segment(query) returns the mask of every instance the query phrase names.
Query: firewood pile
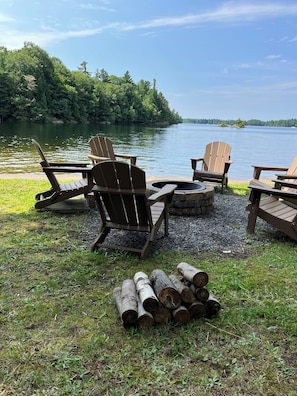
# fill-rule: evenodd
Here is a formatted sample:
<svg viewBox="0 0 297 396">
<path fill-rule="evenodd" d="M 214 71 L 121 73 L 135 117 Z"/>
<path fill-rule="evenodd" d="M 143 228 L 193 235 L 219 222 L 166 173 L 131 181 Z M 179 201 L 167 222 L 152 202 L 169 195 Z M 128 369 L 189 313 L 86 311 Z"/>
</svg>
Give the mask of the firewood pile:
<svg viewBox="0 0 297 396">
<path fill-rule="evenodd" d="M 167 322 L 171 320 L 181 323 L 187 323 L 193 319 L 198 319 L 202 317 L 211 317 L 217 314 L 221 308 L 219 301 L 211 294 L 207 288 L 209 278 L 207 273 L 184 262 L 180 262 L 177 267 L 180 278 L 173 274 L 167 276 L 163 270 L 157 269 L 153 270 L 149 276 L 143 272 L 139 272 L 135 273 L 134 278 L 124 280 L 121 286 L 116 287 L 112 293 L 124 327 L 136 326 L 143 327 L 148 327 L 153 325 Z"/>
</svg>

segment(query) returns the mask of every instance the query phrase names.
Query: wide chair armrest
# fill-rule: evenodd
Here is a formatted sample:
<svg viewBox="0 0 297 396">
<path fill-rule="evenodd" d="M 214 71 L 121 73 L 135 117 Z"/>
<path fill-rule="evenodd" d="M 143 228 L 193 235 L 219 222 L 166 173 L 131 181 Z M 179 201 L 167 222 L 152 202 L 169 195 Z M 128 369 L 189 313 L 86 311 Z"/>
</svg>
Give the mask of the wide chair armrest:
<svg viewBox="0 0 297 396">
<path fill-rule="evenodd" d="M 62 173 L 90 173 L 92 172 L 92 168 L 82 167 L 67 166 L 61 167 L 49 166 L 51 167 L 43 167 L 43 171 L 57 172 Z"/>
<path fill-rule="evenodd" d="M 174 191 L 177 187 L 177 185 L 175 184 L 165 184 L 159 191 L 149 196 L 147 199 L 150 205 L 152 205 L 156 202 L 164 200 L 165 198 L 169 201 L 167 202 L 171 202 L 171 201 Z"/>
<path fill-rule="evenodd" d="M 254 169 L 253 175 L 253 179 L 259 179 L 262 171 L 287 171 L 288 169 L 288 167 L 282 167 L 268 166 L 256 165 L 252 165 L 252 166 Z"/>
<path fill-rule="evenodd" d="M 297 192 L 297 184 L 292 182 L 286 181 L 288 180 L 284 180 L 276 179 L 278 180 L 273 180 L 271 181 L 275 184 L 275 188 L 280 189 L 284 187 L 293 188 L 291 189 L 296 189 L 296 194 Z M 295 180 L 297 179 L 296 177 Z"/>
<path fill-rule="evenodd" d="M 297 180 L 297 173 L 296 175 L 288 174 L 277 174 L 274 176 L 276 176 L 278 180 L 282 180 L 287 179 Z"/>
<path fill-rule="evenodd" d="M 137 156 L 127 154 L 123 154 L 115 153 L 115 156 L 121 158 L 126 159 L 130 159 L 132 165 L 135 165 L 136 164 Z"/>
<path fill-rule="evenodd" d="M 110 158 L 108 157 L 101 157 L 91 154 L 89 154 L 88 157 L 89 159 L 94 160 L 97 162 L 101 162 L 103 161 L 110 160 Z"/>
<path fill-rule="evenodd" d="M 86 167 L 90 165 L 87 163 L 78 162 L 74 163 L 66 162 L 51 162 L 48 164 L 52 167 L 58 167 L 62 166 L 63 167 Z"/>
<path fill-rule="evenodd" d="M 224 169 L 224 173 L 227 173 L 231 164 L 233 163 L 233 160 L 229 160 L 225 162 Z"/>
<path fill-rule="evenodd" d="M 269 186 L 264 183 L 263 183 L 256 179 L 253 179 L 250 183 L 248 187 L 252 190 L 250 191 L 255 191 L 268 195 L 272 195 L 281 198 L 285 199 L 292 198 L 297 199 L 297 192 L 291 192 L 278 189 Z"/>
<path fill-rule="evenodd" d="M 204 158 L 195 158 L 197 159 L 193 158 L 195 159 L 191 159 L 192 169 L 195 170 L 196 170 L 197 166 L 197 162 L 201 162 L 200 161 L 204 162 Z"/>
</svg>

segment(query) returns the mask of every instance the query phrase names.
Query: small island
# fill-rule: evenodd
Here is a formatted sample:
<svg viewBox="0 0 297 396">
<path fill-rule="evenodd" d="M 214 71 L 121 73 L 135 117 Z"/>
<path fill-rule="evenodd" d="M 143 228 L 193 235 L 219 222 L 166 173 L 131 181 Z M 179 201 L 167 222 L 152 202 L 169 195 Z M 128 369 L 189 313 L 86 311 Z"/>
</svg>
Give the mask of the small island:
<svg viewBox="0 0 297 396">
<path fill-rule="evenodd" d="M 230 126 L 233 128 L 244 128 L 245 126 L 245 122 L 243 121 L 239 118 L 239 119 L 235 120 L 237 121 L 232 121 L 230 122 Z M 218 126 L 223 127 L 228 127 L 228 125 L 225 121 L 221 121 L 219 125 L 218 123 Z"/>
<path fill-rule="evenodd" d="M 231 124 L 231 127 L 236 128 L 244 128 L 245 126 L 245 122 L 243 121 L 239 118 L 234 124 Z"/>
</svg>

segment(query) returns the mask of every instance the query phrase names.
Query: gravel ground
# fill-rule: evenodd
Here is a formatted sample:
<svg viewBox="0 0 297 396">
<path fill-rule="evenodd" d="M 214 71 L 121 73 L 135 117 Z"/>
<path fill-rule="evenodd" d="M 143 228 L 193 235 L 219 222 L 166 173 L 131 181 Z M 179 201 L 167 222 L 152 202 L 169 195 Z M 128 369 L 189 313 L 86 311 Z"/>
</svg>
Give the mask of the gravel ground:
<svg viewBox="0 0 297 396">
<path fill-rule="evenodd" d="M 214 211 L 208 214 L 197 216 L 182 216 L 170 215 L 169 222 L 169 236 L 165 238 L 163 224 L 160 228 L 157 237 L 152 246 L 151 254 L 165 251 L 176 250 L 194 252 L 216 252 L 222 254 L 241 255 L 245 253 L 248 246 L 266 243 L 275 239 L 280 239 L 285 240 L 288 238 L 271 227 L 260 219 L 257 220 L 256 233 L 251 235 L 246 232 L 247 221 L 248 213 L 245 208 L 248 202 L 248 197 L 235 195 L 228 191 L 223 194 L 217 192 L 215 195 L 214 207 Z M 124 244 L 131 244 L 136 245 L 145 238 L 144 233 L 128 233 L 124 231 L 111 231 L 106 241 L 117 243 L 120 241 Z M 100 219 L 96 210 L 92 210 L 87 218 L 89 232 L 86 239 L 90 246 L 97 234 Z"/>
</svg>

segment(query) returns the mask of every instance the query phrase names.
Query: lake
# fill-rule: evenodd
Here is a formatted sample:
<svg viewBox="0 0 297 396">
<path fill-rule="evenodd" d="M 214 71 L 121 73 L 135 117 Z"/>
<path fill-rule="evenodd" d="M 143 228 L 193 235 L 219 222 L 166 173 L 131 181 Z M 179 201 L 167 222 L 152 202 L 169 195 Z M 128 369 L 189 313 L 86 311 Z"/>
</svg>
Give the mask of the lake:
<svg viewBox="0 0 297 396">
<path fill-rule="evenodd" d="M 289 166 L 293 159 L 297 154 L 297 129 L 291 128 L 263 127 L 248 127 L 241 129 L 228 127 L 224 128 L 213 125 L 181 124 L 175 125 L 165 128 L 159 128 L 140 126 L 131 126 L 80 124 L 63 125 L 53 124 L 8 123 L 0 125 L 0 142 L 1 146 L 0 167 L 0 173 L 41 173 L 37 151 L 31 142 L 32 137 L 39 142 L 50 161 L 88 161 L 87 157 L 89 150 L 88 140 L 93 136 L 101 134 L 107 136 L 112 140 L 116 152 L 138 155 L 137 165 L 146 171 L 147 176 L 177 178 L 192 178 L 192 172 L 190 159 L 203 156 L 206 143 L 217 140 L 228 142 L 232 146 L 231 159 L 235 162 L 230 166 L 229 179 L 252 179 L 252 164 L 283 166 Z M 264 176 L 273 177 L 274 172 L 267 172 Z"/>
</svg>

